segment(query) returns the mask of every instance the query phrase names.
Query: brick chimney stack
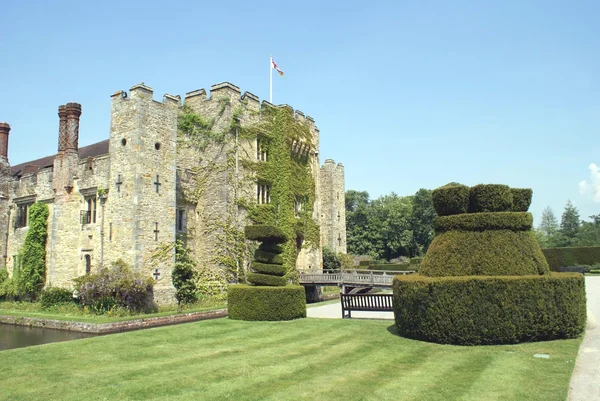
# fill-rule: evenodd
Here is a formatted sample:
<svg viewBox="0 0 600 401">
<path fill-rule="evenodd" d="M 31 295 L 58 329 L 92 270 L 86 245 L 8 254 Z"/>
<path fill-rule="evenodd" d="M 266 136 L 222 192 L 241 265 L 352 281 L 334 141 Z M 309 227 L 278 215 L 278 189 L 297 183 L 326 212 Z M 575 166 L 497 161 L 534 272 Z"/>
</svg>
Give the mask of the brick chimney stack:
<svg viewBox="0 0 600 401">
<path fill-rule="evenodd" d="M 81 105 L 77 103 L 67 103 L 66 108 L 66 116 L 67 120 L 66 125 L 66 140 L 65 151 L 68 153 L 77 153 L 78 147 L 79 125 L 79 121 L 81 113 Z M 60 117 L 60 110 L 59 115 Z"/>
<path fill-rule="evenodd" d="M 0 160 L 8 162 L 8 140 L 10 129 L 10 125 L 4 122 L 0 122 Z"/>
<path fill-rule="evenodd" d="M 59 123 L 59 128 L 58 149 L 58 153 L 64 153 L 67 145 L 67 114 L 66 105 L 61 105 L 58 107 Z"/>
</svg>

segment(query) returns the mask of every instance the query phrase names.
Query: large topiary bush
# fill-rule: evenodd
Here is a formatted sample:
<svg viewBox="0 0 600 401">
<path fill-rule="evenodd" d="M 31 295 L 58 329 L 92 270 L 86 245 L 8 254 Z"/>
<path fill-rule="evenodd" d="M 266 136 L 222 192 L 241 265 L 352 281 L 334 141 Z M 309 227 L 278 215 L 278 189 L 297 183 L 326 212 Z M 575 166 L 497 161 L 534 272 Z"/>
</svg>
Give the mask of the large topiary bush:
<svg viewBox="0 0 600 401">
<path fill-rule="evenodd" d="M 419 275 L 394 277 L 394 305 L 396 325 L 400 334 L 412 338 L 442 343 L 463 344 L 495 344 L 574 337 L 584 330 L 586 312 L 584 280 L 580 274 L 551 274 L 545 258 L 531 231 L 533 217 L 526 211 L 531 199 L 531 190 L 525 189 L 514 190 L 505 185 L 479 185 L 471 188 L 467 214 L 463 202 L 462 213 L 447 213 L 448 207 L 437 217 L 435 223 L 436 235 L 421 263 Z M 447 193 L 447 187 L 443 187 L 439 193 Z"/>
<path fill-rule="evenodd" d="M 228 290 L 228 313 L 230 318 L 244 320 L 289 320 L 306 316 L 305 287 L 288 285 L 288 281 L 285 276 L 286 272 L 282 255 L 283 249 L 279 244 L 285 243 L 287 238 L 279 228 L 265 225 L 245 226 L 245 234 L 247 239 L 263 242 L 254 253 L 255 260 L 250 265 L 252 272 L 247 275 L 247 281 L 253 285 L 238 285 L 230 286 Z"/>
<path fill-rule="evenodd" d="M 469 187 L 465 185 L 451 183 L 432 191 L 432 201 L 437 214 L 441 216 L 458 214 L 467 212 L 469 205 Z"/>
</svg>

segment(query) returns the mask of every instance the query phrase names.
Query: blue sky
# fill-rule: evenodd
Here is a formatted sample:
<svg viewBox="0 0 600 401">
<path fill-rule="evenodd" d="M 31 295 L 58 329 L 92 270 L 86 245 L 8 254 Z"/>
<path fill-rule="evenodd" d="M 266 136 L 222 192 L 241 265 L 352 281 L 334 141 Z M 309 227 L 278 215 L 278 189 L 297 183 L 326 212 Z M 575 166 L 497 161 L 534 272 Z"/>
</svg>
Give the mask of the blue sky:
<svg viewBox="0 0 600 401">
<path fill-rule="evenodd" d="M 503 183 L 535 190 L 531 209 L 537 222 L 544 207 L 550 206 L 559 217 L 568 198 L 579 208 L 582 217 L 600 213 L 600 26 L 600 3 L 596 1 L 559 2 L 551 1 L 388 1 L 354 1 L 254 2 L 142 1 L 66 2 L 68 1 L 1 1 L 0 60 L 0 120 L 10 123 L 9 160 L 13 165 L 56 152 L 58 127 L 57 106 L 73 100 L 83 105 L 80 135 L 80 147 L 108 138 L 110 118 L 110 94 L 143 81 L 155 90 L 155 99 L 162 99 L 162 93 L 181 94 L 227 80 L 267 100 L 270 54 L 285 73 L 284 79 L 274 74 L 274 104 L 286 103 L 314 117 L 321 131 L 321 163 L 329 157 L 345 165 L 346 189 L 367 190 L 373 198 L 392 192 L 408 196 L 420 188 L 432 189 L 454 180 L 471 186 L 480 183 Z"/>
</svg>

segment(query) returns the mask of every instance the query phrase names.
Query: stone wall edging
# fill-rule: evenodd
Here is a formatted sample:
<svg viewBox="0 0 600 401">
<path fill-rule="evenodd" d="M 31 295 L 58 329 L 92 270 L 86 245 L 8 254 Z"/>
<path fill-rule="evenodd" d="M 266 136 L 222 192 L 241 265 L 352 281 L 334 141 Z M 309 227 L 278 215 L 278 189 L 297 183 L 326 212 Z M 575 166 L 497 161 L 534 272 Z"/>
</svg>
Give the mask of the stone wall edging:
<svg viewBox="0 0 600 401">
<path fill-rule="evenodd" d="M 216 310 L 195 312 L 174 315 L 146 318 L 108 323 L 96 323 L 67 321 L 28 317 L 0 315 L 0 324 L 9 324 L 23 326 L 54 329 L 97 334 L 105 334 L 129 331 L 140 329 L 163 326 L 209 319 L 221 318 L 227 316 L 227 309 L 220 309 Z"/>
</svg>

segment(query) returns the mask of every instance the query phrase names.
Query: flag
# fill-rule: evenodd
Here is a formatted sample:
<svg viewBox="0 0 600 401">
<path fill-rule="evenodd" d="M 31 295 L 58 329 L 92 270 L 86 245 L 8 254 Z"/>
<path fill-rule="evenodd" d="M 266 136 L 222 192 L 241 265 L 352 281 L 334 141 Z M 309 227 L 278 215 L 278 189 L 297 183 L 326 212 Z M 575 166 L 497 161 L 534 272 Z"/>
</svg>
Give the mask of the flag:
<svg viewBox="0 0 600 401">
<path fill-rule="evenodd" d="M 272 67 L 272 68 L 276 69 L 276 70 L 279 74 L 280 76 L 284 76 L 284 72 L 279 68 L 278 67 L 274 61 L 275 60 L 271 59 Z"/>
</svg>

